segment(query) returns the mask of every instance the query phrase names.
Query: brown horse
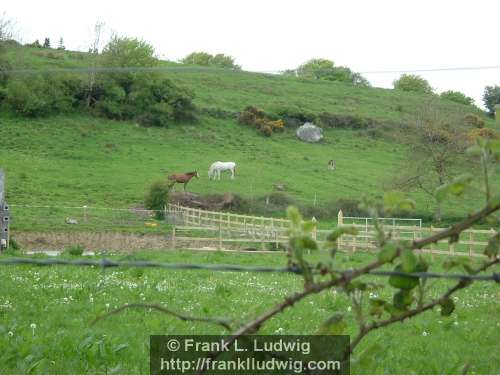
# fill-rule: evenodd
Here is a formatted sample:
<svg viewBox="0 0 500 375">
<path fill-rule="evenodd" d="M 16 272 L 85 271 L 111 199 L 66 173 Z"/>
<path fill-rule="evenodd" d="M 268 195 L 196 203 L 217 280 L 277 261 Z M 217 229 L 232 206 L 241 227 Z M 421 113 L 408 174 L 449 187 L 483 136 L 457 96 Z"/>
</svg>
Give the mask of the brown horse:
<svg viewBox="0 0 500 375">
<path fill-rule="evenodd" d="M 168 178 L 169 181 L 172 181 L 171 187 L 173 188 L 176 182 L 177 183 L 183 183 L 184 185 L 184 191 L 186 191 L 186 186 L 193 177 L 195 177 L 199 178 L 199 175 L 197 171 L 192 171 L 194 172 L 190 172 L 182 174 L 177 174 L 169 175 Z"/>
</svg>

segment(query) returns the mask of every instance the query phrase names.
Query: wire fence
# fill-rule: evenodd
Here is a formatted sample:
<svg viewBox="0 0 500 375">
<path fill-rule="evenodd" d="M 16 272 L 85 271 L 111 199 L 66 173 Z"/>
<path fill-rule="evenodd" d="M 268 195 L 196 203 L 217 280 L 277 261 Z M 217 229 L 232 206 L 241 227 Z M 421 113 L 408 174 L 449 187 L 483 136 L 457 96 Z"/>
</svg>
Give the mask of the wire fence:
<svg viewBox="0 0 500 375">
<path fill-rule="evenodd" d="M 13 230 L 81 230 L 104 231 L 108 230 L 121 231 L 119 230 L 128 231 L 132 230 L 154 232 L 164 232 L 168 225 L 164 219 L 164 210 L 149 210 L 142 208 L 116 208 L 85 206 L 52 206 L 11 204 L 11 221 Z"/>
<path fill-rule="evenodd" d="M 300 275 L 304 273 L 302 269 L 295 267 L 279 268 L 216 264 L 218 265 L 202 264 L 190 264 L 168 263 L 145 261 L 114 261 L 106 259 L 98 260 L 86 260 L 43 259 L 23 258 L 11 258 L 7 259 L 0 259 L 0 266 L 25 265 L 48 266 L 81 266 L 107 268 L 124 267 L 157 268 L 175 270 L 203 270 L 223 272 L 245 272 L 268 273 L 290 273 Z M 374 270 L 367 273 L 370 275 L 384 277 L 399 276 L 420 279 L 443 279 L 473 281 L 492 281 L 500 284 L 500 273 L 494 273 L 486 275 L 462 274 L 449 274 L 426 272 L 409 273 L 394 271 L 380 271 Z M 339 274 L 347 272 L 352 272 L 352 270 L 333 270 L 332 273 Z M 311 270 L 313 273 L 318 274 L 319 272 Z"/>
</svg>

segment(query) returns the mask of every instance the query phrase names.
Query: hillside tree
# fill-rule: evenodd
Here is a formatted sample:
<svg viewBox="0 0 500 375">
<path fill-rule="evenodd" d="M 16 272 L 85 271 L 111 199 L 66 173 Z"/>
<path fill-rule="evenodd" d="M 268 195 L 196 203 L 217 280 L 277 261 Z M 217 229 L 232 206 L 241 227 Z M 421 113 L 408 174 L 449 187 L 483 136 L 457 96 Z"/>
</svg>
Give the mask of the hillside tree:
<svg viewBox="0 0 500 375">
<path fill-rule="evenodd" d="M 433 94 L 433 89 L 430 85 L 428 81 L 421 77 L 417 75 L 403 74 L 398 79 L 393 82 L 394 89 L 409 92 L 413 92 L 427 94 Z"/>
<path fill-rule="evenodd" d="M 15 25 L 14 21 L 7 16 L 6 13 L 4 13 L 0 15 L 0 41 L 3 41 L 13 39 L 15 35 L 15 29 L 14 31 Z"/>
<path fill-rule="evenodd" d="M 133 83 L 142 77 L 146 74 L 134 72 L 134 68 L 151 68 L 158 65 L 158 61 L 154 55 L 155 51 L 153 46 L 142 40 L 135 38 L 113 36 L 109 43 L 104 47 L 101 60 L 104 67 L 111 68 L 123 68 L 123 70 L 117 73 L 112 73 L 108 75 L 119 83 L 126 92 L 130 92 Z"/>
<path fill-rule="evenodd" d="M 486 86 L 484 92 L 483 97 L 483 101 L 490 114 L 493 115 L 495 114 L 495 107 L 496 105 L 500 105 L 500 86 L 496 85 L 492 86 Z"/>
<path fill-rule="evenodd" d="M 447 100 L 455 102 L 460 104 L 467 105 L 473 105 L 474 103 L 474 99 L 470 97 L 469 97 L 462 93 L 457 91 L 447 90 L 449 91 L 442 92 L 440 95 L 441 98 Z"/>
<path fill-rule="evenodd" d="M 157 66 L 159 61 L 154 57 L 154 47 L 142 40 L 135 38 L 120 37 L 114 36 L 104 48 L 100 60 L 101 66 L 112 70 L 98 75 L 96 91 L 96 107 L 99 112 L 107 117 L 115 119 L 134 119 L 143 125 L 166 126 L 173 122 L 184 121 L 191 121 L 195 119 L 195 109 L 192 102 L 193 94 L 188 90 L 179 87 L 152 69 Z"/>
<path fill-rule="evenodd" d="M 296 70 L 286 71 L 283 74 L 290 75 L 294 75 L 298 77 L 309 79 L 315 79 L 350 83 L 359 86 L 370 86 L 369 81 L 360 74 L 353 72 L 350 68 L 342 66 L 335 66 L 334 62 L 328 59 L 316 58 L 317 59 L 312 59 L 299 66 Z"/>
<path fill-rule="evenodd" d="M 96 68 L 98 63 L 98 56 L 103 34 L 105 30 L 105 23 L 101 21 L 97 21 L 93 27 L 92 38 L 89 49 L 89 53 L 91 54 L 92 58 L 92 68 Z M 89 74 L 87 95 L 86 96 L 86 106 L 89 107 L 94 100 L 94 89 L 96 81 L 96 70 L 91 70 Z"/>
<path fill-rule="evenodd" d="M 43 48 L 51 48 L 50 42 L 50 38 L 47 37 L 44 39 Z"/>
<path fill-rule="evenodd" d="M 435 198 L 434 192 L 440 186 L 450 182 L 453 175 L 464 162 L 464 151 L 466 147 L 466 138 L 460 125 L 464 120 L 459 116 L 454 117 L 441 112 L 434 104 L 430 103 L 425 105 L 410 122 L 407 137 L 404 141 L 410 145 L 409 157 L 406 163 L 405 172 L 399 174 L 394 184 L 397 189 L 409 190 L 416 189 L 426 193 L 431 199 Z"/>
<path fill-rule="evenodd" d="M 62 37 L 61 37 L 58 42 L 58 46 L 57 49 L 60 50 L 65 50 L 64 42 Z"/>
<path fill-rule="evenodd" d="M 220 53 L 215 55 L 205 52 L 192 52 L 180 61 L 184 64 L 204 66 L 209 66 L 222 68 L 229 69 L 240 70 L 241 66 L 237 65 L 234 58 L 231 56 Z"/>
</svg>

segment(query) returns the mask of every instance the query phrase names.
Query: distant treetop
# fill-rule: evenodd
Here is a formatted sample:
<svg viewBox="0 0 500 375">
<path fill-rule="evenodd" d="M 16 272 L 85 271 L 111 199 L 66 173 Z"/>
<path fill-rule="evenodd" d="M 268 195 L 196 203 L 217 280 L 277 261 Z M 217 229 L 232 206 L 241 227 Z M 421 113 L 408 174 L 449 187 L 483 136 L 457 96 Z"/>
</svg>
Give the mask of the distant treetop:
<svg viewBox="0 0 500 375">
<path fill-rule="evenodd" d="M 285 75 L 293 75 L 301 78 L 326 80 L 331 81 L 337 81 L 349 83 L 359 86 L 370 86 L 369 81 L 360 74 L 352 71 L 350 68 L 342 66 L 335 66 L 333 61 L 327 59 L 317 58 L 309 60 L 294 70 L 286 70 L 281 73 Z"/>
<path fill-rule="evenodd" d="M 241 66 L 240 66 L 235 63 L 235 59 L 231 56 L 220 53 L 215 55 L 210 54 L 206 52 L 193 52 L 184 58 L 180 61 L 184 64 L 206 66 L 216 67 L 230 69 L 241 70 Z"/>
<path fill-rule="evenodd" d="M 398 79 L 393 82 L 394 89 L 409 92 L 414 92 L 418 93 L 431 94 L 433 93 L 433 89 L 430 85 L 428 81 L 421 77 L 417 75 L 406 74 L 402 74 Z"/>
<path fill-rule="evenodd" d="M 440 95 L 441 98 L 455 102 L 460 104 L 469 105 L 473 105 L 474 103 L 474 99 L 470 97 L 469 97 L 462 93 L 457 91 L 447 90 L 449 91 L 442 92 Z"/>
</svg>

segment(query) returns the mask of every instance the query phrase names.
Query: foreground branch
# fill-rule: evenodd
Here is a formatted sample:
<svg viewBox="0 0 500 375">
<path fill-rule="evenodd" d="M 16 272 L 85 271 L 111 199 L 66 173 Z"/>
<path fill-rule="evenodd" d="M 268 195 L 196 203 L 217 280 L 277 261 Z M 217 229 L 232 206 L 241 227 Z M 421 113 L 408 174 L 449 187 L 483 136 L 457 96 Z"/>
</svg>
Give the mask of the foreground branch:
<svg viewBox="0 0 500 375">
<path fill-rule="evenodd" d="M 227 346 L 231 346 L 237 339 L 246 334 L 254 333 L 259 330 L 264 323 L 287 308 L 310 295 L 319 293 L 326 289 L 336 286 L 339 287 L 348 285 L 354 279 L 380 267 L 386 263 L 379 260 L 376 260 L 361 268 L 342 272 L 338 277 L 328 281 L 310 284 L 301 292 L 296 293 L 288 297 L 283 301 L 271 309 L 262 314 L 236 331 L 227 341 Z M 413 241 L 409 248 L 415 250 L 449 237 L 454 238 L 477 222 L 483 219 L 492 213 L 500 209 L 500 202 L 494 205 L 490 204 L 468 217 L 463 221 L 427 238 L 421 240 Z M 366 328 L 367 332 L 356 338 L 349 348 L 349 354 L 366 334 L 371 331 L 394 322 L 403 320 L 433 307 L 448 296 L 470 284 L 470 282 L 461 280 L 443 296 L 418 309 L 407 312 L 392 322 L 392 318 L 384 322 L 379 322 L 380 327 Z M 210 361 L 218 356 L 222 352 L 216 351 L 208 354 L 206 358 Z M 493 264 L 497 263 L 500 259 L 496 258 L 495 260 L 475 271 L 480 272 Z M 197 374 L 203 373 L 205 369 L 198 369 Z M 401 249 L 398 249 L 396 257 L 401 253 Z"/>
<path fill-rule="evenodd" d="M 374 330 L 387 326 L 396 322 L 401 322 L 412 317 L 420 314 L 440 304 L 448 298 L 455 292 L 468 286 L 472 283 L 472 280 L 461 280 L 441 296 L 422 306 L 412 310 L 410 310 L 400 315 L 389 318 L 385 320 L 373 322 L 367 326 L 362 326 L 358 335 L 352 342 L 349 348 L 348 354 L 352 353 L 354 349 L 367 334 Z M 500 264 L 500 258 L 495 258 L 477 269 L 472 273 L 477 274 L 496 264 Z"/>
<path fill-rule="evenodd" d="M 132 304 L 127 304 L 97 317 L 91 324 L 94 324 L 101 320 L 117 314 L 127 309 L 132 308 L 150 308 L 175 317 L 183 321 L 203 322 L 208 323 L 219 325 L 223 327 L 228 330 L 231 330 L 231 326 L 230 326 L 228 321 L 220 318 L 209 318 L 190 316 L 175 312 L 164 307 L 160 305 L 154 304 L 146 304 L 134 303 Z"/>
</svg>

